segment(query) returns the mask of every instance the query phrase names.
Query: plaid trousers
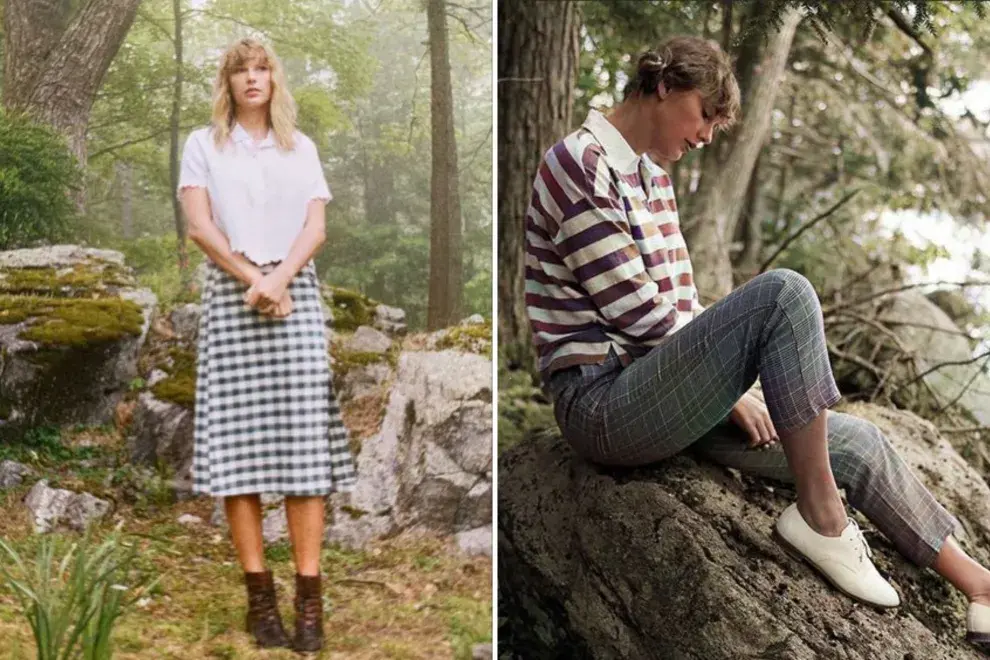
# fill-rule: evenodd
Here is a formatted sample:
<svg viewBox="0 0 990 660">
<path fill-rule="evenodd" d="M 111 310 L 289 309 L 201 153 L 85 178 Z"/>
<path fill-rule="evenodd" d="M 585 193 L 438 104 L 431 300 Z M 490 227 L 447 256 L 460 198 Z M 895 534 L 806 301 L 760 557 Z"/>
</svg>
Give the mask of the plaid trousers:
<svg viewBox="0 0 990 660">
<path fill-rule="evenodd" d="M 853 416 L 826 410 L 841 399 L 829 365 L 820 304 L 811 283 L 796 272 L 781 269 L 763 273 L 722 299 L 625 368 L 612 350 L 602 364 L 580 365 L 554 373 L 548 383 L 558 424 L 575 451 L 589 460 L 606 465 L 635 466 L 656 462 L 690 447 L 719 464 L 787 482 L 794 481 L 781 446 L 755 450 L 747 448 L 748 435 L 729 421 L 730 410 L 760 377 L 770 418 L 782 439 L 826 412 L 830 463 L 839 488 L 845 488 L 849 504 L 864 513 L 911 561 L 921 566 L 930 565 L 957 522 L 914 475 L 874 424 Z"/>
</svg>

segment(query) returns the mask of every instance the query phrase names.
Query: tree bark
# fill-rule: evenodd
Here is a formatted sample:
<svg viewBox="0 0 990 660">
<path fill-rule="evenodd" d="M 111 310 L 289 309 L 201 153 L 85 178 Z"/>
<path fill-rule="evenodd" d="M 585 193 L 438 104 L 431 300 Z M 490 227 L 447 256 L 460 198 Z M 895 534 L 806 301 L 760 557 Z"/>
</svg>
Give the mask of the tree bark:
<svg viewBox="0 0 990 660">
<path fill-rule="evenodd" d="M 715 178 L 707 180 L 704 192 L 697 204 L 693 205 L 689 240 L 697 287 L 704 301 L 720 298 L 732 290 L 733 284 L 729 244 L 745 202 L 746 193 L 754 166 L 768 134 L 773 107 L 779 88 L 778 82 L 784 70 L 793 38 L 803 14 L 793 9 L 787 9 L 783 15 L 780 29 L 769 36 L 769 43 L 749 85 L 749 95 L 743 111 L 742 126 Z"/>
<path fill-rule="evenodd" d="M 117 167 L 118 179 L 120 184 L 121 196 L 121 234 L 124 239 L 134 239 L 133 204 L 134 191 L 133 188 L 133 174 L 131 164 L 118 160 Z"/>
<path fill-rule="evenodd" d="M 69 0 L 7 0 L 4 9 L 4 63 L 3 106 L 10 111 L 24 111 L 66 136 L 71 151 L 83 166 L 86 162 L 86 129 L 93 101 L 104 76 L 133 22 L 140 0 L 88 0 L 73 17 Z"/>
<path fill-rule="evenodd" d="M 446 16 L 446 0 L 427 0 L 427 11 L 431 67 L 431 121 L 432 143 L 430 266 L 427 320 L 428 329 L 433 330 L 447 326 L 459 320 L 462 312 L 463 284 L 462 223 L 458 184 L 458 174 Z"/>
<path fill-rule="evenodd" d="M 761 193 L 762 188 L 760 175 L 761 163 L 764 159 L 762 152 L 755 163 L 747 193 L 746 212 L 738 232 L 742 242 L 743 248 L 740 254 L 735 268 L 742 281 L 746 281 L 756 275 L 762 262 L 761 258 L 764 244 L 762 227 L 766 214 L 766 196 Z"/>
<path fill-rule="evenodd" d="M 579 61 L 580 8 L 577 2 L 531 2 L 527 0 L 501 0 L 498 5 L 499 42 L 498 47 L 498 265 L 499 344 L 511 366 L 520 366 L 532 370 L 533 362 L 530 328 L 525 305 L 524 270 L 525 213 L 532 193 L 532 185 L 542 153 L 571 129 L 575 86 Z"/>
</svg>

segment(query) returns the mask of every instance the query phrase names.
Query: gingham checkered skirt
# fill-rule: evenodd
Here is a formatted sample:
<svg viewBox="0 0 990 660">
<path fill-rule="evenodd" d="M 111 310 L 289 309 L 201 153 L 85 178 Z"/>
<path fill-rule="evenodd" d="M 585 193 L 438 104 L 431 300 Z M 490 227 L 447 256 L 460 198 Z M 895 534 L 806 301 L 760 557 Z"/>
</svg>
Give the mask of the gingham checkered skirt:
<svg viewBox="0 0 990 660">
<path fill-rule="evenodd" d="M 356 479 L 347 434 L 332 387 L 318 280 L 312 261 L 298 273 L 289 286 L 294 311 L 284 320 L 266 316 L 242 302 L 247 286 L 211 262 L 202 295 L 202 313 L 199 332 L 194 434 L 193 491 L 218 496 L 271 492 L 289 495 L 312 496 L 351 489 Z M 275 265 L 262 268 L 268 273 Z"/>
</svg>

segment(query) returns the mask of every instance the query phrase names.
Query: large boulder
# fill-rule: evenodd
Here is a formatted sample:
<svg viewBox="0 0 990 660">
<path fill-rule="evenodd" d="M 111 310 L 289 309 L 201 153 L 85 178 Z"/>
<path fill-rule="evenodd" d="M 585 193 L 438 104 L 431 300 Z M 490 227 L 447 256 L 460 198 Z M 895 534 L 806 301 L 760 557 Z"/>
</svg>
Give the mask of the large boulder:
<svg viewBox="0 0 990 660">
<path fill-rule="evenodd" d="M 492 362 L 483 356 L 449 350 L 445 351 L 408 351 L 399 356 L 396 377 L 389 395 L 384 419 L 378 433 L 363 441 L 357 460 L 358 480 L 354 493 L 333 496 L 335 518 L 328 531 L 328 540 L 360 548 L 369 541 L 410 530 L 446 535 L 475 530 L 491 522 Z"/>
<path fill-rule="evenodd" d="M 131 460 L 136 463 L 152 465 L 161 464 L 166 465 L 173 476 L 173 489 L 180 498 L 191 493 L 192 480 L 191 471 L 194 448 L 193 437 L 194 414 L 191 408 L 180 404 L 156 398 L 151 392 L 142 392 L 135 407 L 132 424 L 127 435 L 131 452 Z"/>
<path fill-rule="evenodd" d="M 42 424 L 82 423 L 91 424 L 109 423 L 128 383 L 137 376 L 137 355 L 147 333 L 157 301 L 151 290 L 138 288 L 131 270 L 124 265 L 122 253 L 65 245 L 0 252 L 0 425 L 9 431 Z"/>
<path fill-rule="evenodd" d="M 943 309 L 924 295 L 912 289 L 883 298 L 876 310 L 876 321 L 886 326 L 897 340 L 868 326 L 842 349 L 871 362 L 883 373 L 888 373 L 888 383 L 904 383 L 913 380 L 914 373 L 928 372 L 924 377 L 925 383 L 937 395 L 937 401 L 930 400 L 927 389 L 916 386 L 899 389 L 894 393 L 894 400 L 899 406 L 912 409 L 927 416 L 952 400 L 969 412 L 980 424 L 990 425 L 990 375 L 983 371 L 985 361 L 971 361 L 975 352 L 971 342 Z M 877 375 L 848 360 L 835 360 L 835 373 L 844 389 L 872 392 L 876 384 Z M 837 325 L 830 331 L 834 340 L 850 332 L 847 325 Z M 914 370 L 909 370 L 904 353 L 913 357 Z"/>
<path fill-rule="evenodd" d="M 759 658 L 871 660 L 876 659 L 965 659 L 982 657 L 965 643 L 965 599 L 932 572 L 912 566 L 858 514 L 879 565 L 902 594 L 902 608 L 884 613 L 858 605 L 832 588 L 811 569 L 787 555 L 769 536 L 775 519 L 794 496 L 791 489 L 707 463 L 685 454 L 646 468 L 625 471 L 600 468 L 578 459 L 560 435 L 548 431 L 532 435 L 504 454 L 499 463 L 499 598 L 507 620 L 500 630 L 509 657 L 738 659 Z M 914 415 L 860 403 L 845 410 L 875 422 L 938 497 L 962 521 L 964 546 L 980 560 L 987 561 L 989 489 L 928 423 Z"/>
</svg>

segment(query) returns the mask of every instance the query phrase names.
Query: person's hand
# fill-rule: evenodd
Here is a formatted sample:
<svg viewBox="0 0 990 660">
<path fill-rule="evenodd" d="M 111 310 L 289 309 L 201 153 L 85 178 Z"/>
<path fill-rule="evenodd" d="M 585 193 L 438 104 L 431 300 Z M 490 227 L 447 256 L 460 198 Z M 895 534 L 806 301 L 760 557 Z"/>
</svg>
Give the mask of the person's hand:
<svg viewBox="0 0 990 660">
<path fill-rule="evenodd" d="M 250 306 L 258 309 L 264 313 L 268 310 L 275 309 L 281 302 L 286 293 L 289 282 L 279 271 L 272 271 L 250 286 L 244 295 L 244 302 Z"/>
<path fill-rule="evenodd" d="M 287 290 L 277 304 L 268 304 L 263 306 L 259 305 L 257 308 L 260 313 L 275 318 L 285 318 L 289 316 L 293 309 L 293 302 L 290 294 Z"/>
<path fill-rule="evenodd" d="M 771 444 L 779 439 L 775 430 L 768 411 L 762 400 L 754 394 L 747 392 L 735 405 L 730 414 L 730 420 L 749 434 L 750 438 L 748 446 L 754 448 Z"/>
</svg>

